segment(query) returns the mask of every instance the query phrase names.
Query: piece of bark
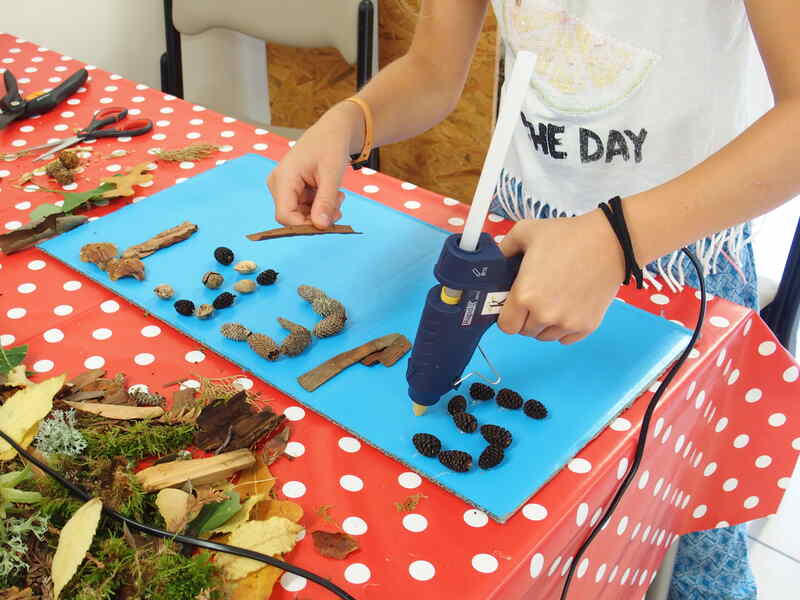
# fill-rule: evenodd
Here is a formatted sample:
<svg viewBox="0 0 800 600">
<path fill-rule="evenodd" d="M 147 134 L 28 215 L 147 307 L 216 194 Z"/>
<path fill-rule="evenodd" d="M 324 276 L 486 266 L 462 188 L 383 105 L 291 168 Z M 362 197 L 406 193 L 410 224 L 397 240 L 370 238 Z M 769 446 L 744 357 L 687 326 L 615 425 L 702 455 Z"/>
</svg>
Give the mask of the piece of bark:
<svg viewBox="0 0 800 600">
<path fill-rule="evenodd" d="M 332 533 L 319 530 L 312 532 L 314 546 L 318 553 L 325 557 L 337 559 L 341 560 L 345 558 L 352 552 L 359 548 L 359 544 L 354 538 L 347 534 L 343 533 Z"/>
<path fill-rule="evenodd" d="M 5 234 L 0 235 L 0 251 L 6 254 L 11 254 L 28 248 L 54 235 L 68 231 L 88 221 L 88 217 L 81 215 L 64 215 L 52 214 Z"/>
<path fill-rule="evenodd" d="M 314 391 L 327 381 L 340 373 L 345 369 L 367 357 L 383 350 L 395 343 L 403 334 L 393 333 L 375 339 L 353 349 L 339 354 L 321 364 L 315 368 L 297 378 L 300 385 L 307 391 Z"/>
<path fill-rule="evenodd" d="M 188 238 L 198 230 L 198 226 L 189 222 L 183 222 L 181 224 L 166 230 L 140 244 L 127 248 L 122 254 L 122 258 L 135 258 L 140 259 L 148 256 L 161 249 L 165 248 L 182 241 Z"/>
<path fill-rule="evenodd" d="M 395 364 L 410 350 L 412 346 L 408 339 L 404 336 L 400 336 L 388 347 L 378 352 L 369 355 L 360 361 L 364 366 L 373 366 L 380 363 L 387 367 L 391 367 Z"/>
<path fill-rule="evenodd" d="M 281 431 L 267 441 L 262 451 L 263 457 L 266 464 L 270 465 L 283 455 L 291 434 L 291 429 L 289 425 L 286 425 Z"/>
<path fill-rule="evenodd" d="M 190 480 L 195 487 L 228 478 L 237 472 L 252 467 L 256 462 L 255 456 L 247 448 L 221 454 L 213 457 L 173 462 L 150 467 L 138 472 L 136 476 L 146 492 L 156 491 L 164 488 L 178 486 Z"/>
<path fill-rule="evenodd" d="M 118 259 L 112 259 L 105 265 L 105 269 L 112 281 L 116 281 L 125 277 L 133 277 L 139 281 L 143 281 L 145 277 L 145 267 L 141 260 L 136 258 L 122 258 Z"/>
<path fill-rule="evenodd" d="M 197 419 L 198 429 L 194 442 L 200 448 L 208 452 L 230 451 L 255 445 L 258 441 L 266 436 L 283 422 L 285 416 L 276 414 L 268 408 L 256 413 L 248 402 L 246 391 L 241 391 L 228 400 L 216 400 L 204 408 Z"/>
<path fill-rule="evenodd" d="M 159 417 L 165 413 L 161 407 L 141 407 L 99 403 L 91 402 L 78 402 L 66 401 L 67 405 L 77 410 L 98 415 L 105 418 L 117 420 L 133 420 Z"/>
<path fill-rule="evenodd" d="M 334 225 L 325 229 L 319 229 L 312 225 L 297 225 L 272 229 L 247 235 L 246 237 L 252 241 L 260 241 L 268 239 L 275 239 L 289 237 L 330 234 L 361 234 L 362 232 L 354 231 L 350 225 Z"/>
<path fill-rule="evenodd" d="M 173 392 L 171 404 L 169 410 L 158 420 L 162 422 L 173 423 L 187 423 L 196 421 L 202 409 L 202 405 L 195 397 L 195 391 L 191 388 L 184 388 Z"/>
<path fill-rule="evenodd" d="M 104 270 L 107 263 L 117 256 L 118 252 L 117 248 L 113 243 L 107 242 L 88 243 L 81 247 L 79 255 L 81 261 L 94 264 Z"/>
</svg>

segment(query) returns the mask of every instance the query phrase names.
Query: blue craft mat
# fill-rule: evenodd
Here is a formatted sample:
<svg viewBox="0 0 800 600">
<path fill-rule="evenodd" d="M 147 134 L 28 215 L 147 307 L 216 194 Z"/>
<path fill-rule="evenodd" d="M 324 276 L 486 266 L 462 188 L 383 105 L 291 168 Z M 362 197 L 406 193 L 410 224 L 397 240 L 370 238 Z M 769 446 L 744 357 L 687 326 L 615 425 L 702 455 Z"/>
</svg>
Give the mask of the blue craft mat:
<svg viewBox="0 0 800 600">
<path fill-rule="evenodd" d="M 264 178 L 276 163 L 256 155 L 242 156 L 42 244 L 45 251 L 209 347 L 499 520 L 504 522 L 657 377 L 686 344 L 689 335 L 685 328 L 615 300 L 600 328 L 586 340 L 569 347 L 503 334 L 494 326 L 481 343 L 503 375 L 503 385 L 545 402 L 551 413 L 545 421 L 533 421 L 518 411 L 500 410 L 493 401 L 472 408 L 480 423 L 495 423 L 509 428 L 515 437 L 503 463 L 494 470 L 456 474 L 416 452 L 410 440 L 414 433 L 425 431 L 439 436 L 445 447 L 469 451 L 476 461 L 485 444 L 479 433 L 463 434 L 453 426 L 443 401 L 422 418 L 412 416 L 405 379 L 406 357 L 393 367 L 354 365 L 310 394 L 301 388 L 295 378 L 338 353 L 390 332 L 401 332 L 413 341 L 426 292 L 435 282 L 431 270 L 447 233 L 366 198 L 347 192 L 343 220 L 365 235 L 330 235 L 249 242 L 244 235 L 277 226 Z M 313 284 L 344 303 L 349 315 L 345 332 L 332 338 L 317 340 L 302 356 L 271 363 L 258 357 L 245 343 L 226 340 L 218 331 L 222 322 L 235 321 L 280 340 L 286 332 L 275 322 L 278 315 L 311 327 L 318 318 L 295 291 L 299 284 Z M 176 289 L 176 298 L 190 298 L 197 304 L 210 301 L 238 279 L 249 277 L 217 264 L 211 254 L 219 244 L 233 248 L 237 260 L 249 259 L 280 272 L 278 283 L 238 297 L 234 306 L 205 321 L 176 314 L 170 301 L 159 300 L 151 290 L 156 284 L 169 283 Z M 113 241 L 121 251 L 187 219 L 200 227 L 190 239 L 145 258 L 146 280 L 141 283 L 129 278 L 113 282 L 93 265 L 79 261 L 79 249 L 88 242 Z M 225 285 L 218 290 L 206 290 L 199 280 L 210 269 L 225 275 Z M 487 371 L 478 353 L 467 370 Z"/>
</svg>

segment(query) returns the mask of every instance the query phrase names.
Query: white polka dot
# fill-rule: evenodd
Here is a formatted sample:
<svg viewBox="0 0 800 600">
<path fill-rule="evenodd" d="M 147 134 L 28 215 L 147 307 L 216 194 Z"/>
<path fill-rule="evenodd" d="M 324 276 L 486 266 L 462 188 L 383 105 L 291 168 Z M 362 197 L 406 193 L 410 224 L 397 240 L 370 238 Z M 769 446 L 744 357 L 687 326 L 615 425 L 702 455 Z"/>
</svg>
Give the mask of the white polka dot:
<svg viewBox="0 0 800 600">
<path fill-rule="evenodd" d="M 772 354 L 776 351 L 777 347 L 774 341 L 764 341 L 759 344 L 758 349 L 758 353 L 763 356 L 768 356 Z"/>
<path fill-rule="evenodd" d="M 362 479 L 354 475 L 347 474 L 341 477 L 339 481 L 341 487 L 346 490 L 352 492 L 357 492 L 363 489 L 364 485 Z"/>
<path fill-rule="evenodd" d="M 630 421 L 624 418 L 619 417 L 612 422 L 610 426 L 612 430 L 619 431 L 626 431 L 630 429 L 632 425 Z"/>
<path fill-rule="evenodd" d="M 53 343 L 58 343 L 64 339 L 64 333 L 60 329 L 54 328 L 48 330 L 43 333 L 43 338 L 46 342 Z"/>
<path fill-rule="evenodd" d="M 21 307 L 15 307 L 8 310 L 6 314 L 9 319 L 20 319 L 25 317 L 27 313 L 26 309 Z"/>
<path fill-rule="evenodd" d="M 707 512 L 707 508 L 709 508 L 704 504 L 697 506 L 692 513 L 694 518 L 700 518 L 704 516 Z"/>
<path fill-rule="evenodd" d="M 292 592 L 302 591 L 307 585 L 307 580 L 300 576 L 287 572 L 286 572 L 281 576 L 280 581 L 281 587 L 287 591 Z"/>
<path fill-rule="evenodd" d="M 714 326 L 720 328 L 727 328 L 730 324 L 729 320 L 724 317 L 718 315 L 714 315 L 709 319 L 709 323 Z"/>
<path fill-rule="evenodd" d="M 88 369 L 97 369 L 102 368 L 105 364 L 105 359 L 100 356 L 94 355 L 87 358 L 84 362 L 84 367 Z"/>
<path fill-rule="evenodd" d="M 195 164 L 194 162 L 188 161 L 183 161 L 179 163 L 179 167 L 182 169 L 186 170 L 194 168 Z"/>
<path fill-rule="evenodd" d="M 285 449 L 286 454 L 293 458 L 297 458 L 301 456 L 305 453 L 305 447 L 301 442 L 293 441 L 288 443 Z"/>
<path fill-rule="evenodd" d="M 367 566 L 361 563 L 353 563 L 346 568 L 344 574 L 345 578 L 349 583 L 356 584 L 362 584 L 368 582 L 371 576 L 371 571 Z"/>
<path fill-rule="evenodd" d="M 703 456 L 703 452 L 699 452 L 696 456 L 693 461 L 693 467 L 695 468 L 699 465 L 702 460 Z"/>
<path fill-rule="evenodd" d="M 605 563 L 599 566 L 597 570 L 595 576 L 595 582 L 598 583 L 602 580 L 604 576 L 607 569 L 607 565 Z"/>
<path fill-rule="evenodd" d="M 452 217 L 448 219 L 448 223 L 452 226 L 460 226 L 464 225 L 464 219 L 459 217 Z"/>
<path fill-rule="evenodd" d="M 42 260 L 33 260 L 28 263 L 27 268 L 34 271 L 43 270 L 46 266 L 46 262 Z"/>
<path fill-rule="evenodd" d="M 367 185 L 362 188 L 365 193 L 375 193 L 379 191 L 380 189 L 378 186 L 374 185 Z"/>
<path fill-rule="evenodd" d="M 167 136 L 162 133 L 158 133 L 151 136 L 151 139 L 158 141 L 164 140 Z"/>
<path fill-rule="evenodd" d="M 776 427 L 781 427 L 786 423 L 787 419 L 786 415 L 782 413 L 774 413 L 768 418 L 768 422 L 771 426 Z"/>
<path fill-rule="evenodd" d="M 782 376 L 785 382 L 791 383 L 797 380 L 800 375 L 800 370 L 797 365 L 793 365 L 785 370 Z"/>
<path fill-rule="evenodd" d="M 497 235 L 493 237 L 496 243 L 500 244 L 505 237 L 504 235 Z"/>
<path fill-rule="evenodd" d="M 194 364 L 199 363 L 205 360 L 206 356 L 202 351 L 198 350 L 194 350 L 186 353 L 184 358 L 186 362 L 192 363 Z"/>
<path fill-rule="evenodd" d="M 37 288 L 36 284 L 32 283 L 24 283 L 17 286 L 17 291 L 22 294 L 28 294 L 34 292 Z"/>
<path fill-rule="evenodd" d="M 724 417 L 720 418 L 715 427 L 715 431 L 718 433 L 723 431 L 727 426 L 729 422 L 728 418 Z"/>
<path fill-rule="evenodd" d="M 685 435 L 681 434 L 676 440 L 674 448 L 674 451 L 676 454 L 680 452 L 685 442 Z"/>
<path fill-rule="evenodd" d="M 650 298 L 653 303 L 659 305 L 665 305 L 669 303 L 670 299 L 666 295 L 662 294 L 653 294 Z"/>
<path fill-rule="evenodd" d="M 14 343 L 16 337 L 10 334 L 4 334 L 0 336 L 0 346 L 7 347 Z"/>
<path fill-rule="evenodd" d="M 188 178 L 182 177 L 181 178 L 177 178 L 175 181 L 176 184 L 179 184 L 184 182 L 188 180 Z"/>
<path fill-rule="evenodd" d="M 200 105 L 194 105 L 192 108 L 193 111 L 197 112 L 201 112 L 206 110 L 206 108 L 204 106 Z"/>
<path fill-rule="evenodd" d="M 463 518 L 465 523 L 470 526 L 477 528 L 485 526 L 488 522 L 488 517 L 485 512 L 475 509 L 469 509 L 464 512 Z"/>
<path fill-rule="evenodd" d="M 697 394 L 695 401 L 695 408 L 699 410 L 703 405 L 705 400 L 705 392 L 706 391 L 702 390 Z"/>
<path fill-rule="evenodd" d="M 490 222 L 494 222 L 496 223 L 501 222 L 505 219 L 503 217 L 497 214 L 491 213 L 487 217 Z"/>
<path fill-rule="evenodd" d="M 193 379 L 189 379 L 184 381 L 180 385 L 180 389 L 200 389 L 201 385 L 199 381 Z"/>
<path fill-rule="evenodd" d="M 223 145 L 219 147 L 219 151 L 227 153 L 232 151 L 233 150 L 233 146 L 231 145 Z"/>
<path fill-rule="evenodd" d="M 421 560 L 413 561 L 409 566 L 409 573 L 412 578 L 419 581 L 428 581 L 434 577 L 436 571 L 434 565 L 427 561 Z"/>
<path fill-rule="evenodd" d="M 660 417 L 656 422 L 656 423 L 653 430 L 653 437 L 656 438 L 658 437 L 663 427 L 664 423 L 665 422 L 663 417 Z"/>
<path fill-rule="evenodd" d="M 760 455 L 755 461 L 755 466 L 758 468 L 765 468 L 769 467 L 772 463 L 772 458 L 768 455 Z"/>
<path fill-rule="evenodd" d="M 262 143 L 257 143 L 252 146 L 254 150 L 259 151 L 263 151 L 268 149 L 269 148 L 268 144 Z"/>
<path fill-rule="evenodd" d="M 558 556 L 552 563 L 548 572 L 548 576 L 552 576 L 553 574 L 557 569 L 561 562 L 562 558 L 561 556 Z"/>
<path fill-rule="evenodd" d="M 419 209 L 422 205 L 419 201 L 414 200 L 410 200 L 405 202 L 404 201 L 404 206 L 406 209 L 413 210 Z"/>
<path fill-rule="evenodd" d="M 739 379 L 740 373 L 739 369 L 734 369 L 730 374 L 728 380 L 728 385 L 732 385 Z"/>
<path fill-rule="evenodd" d="M 149 325 L 142 328 L 140 332 L 142 336 L 149 338 L 157 337 L 161 332 L 160 327 L 153 325 Z"/>
<path fill-rule="evenodd" d="M 739 449 L 743 448 L 749 444 L 750 439 L 749 435 L 745 434 L 741 434 L 736 437 L 733 443 L 734 447 Z"/>
<path fill-rule="evenodd" d="M 73 307 L 69 305 L 59 305 L 54 307 L 53 311 L 55 315 L 60 316 L 67 316 L 73 312 Z"/>
<path fill-rule="evenodd" d="M 672 432 L 672 425 L 669 425 L 662 436 L 661 441 L 662 443 L 666 443 L 670 437 Z"/>
<path fill-rule="evenodd" d="M 619 522 L 617 526 L 617 535 L 622 536 L 627 529 L 629 521 L 629 516 L 624 516 Z"/>
<path fill-rule="evenodd" d="M 44 359 L 37 361 L 33 364 L 33 370 L 38 373 L 42 373 L 47 372 L 53 369 L 54 365 L 53 361 Z"/>
<path fill-rule="evenodd" d="M 139 103 L 144 102 L 145 98 L 141 96 L 136 96 L 131 98 L 131 101 L 135 103 Z"/>
<path fill-rule="evenodd" d="M 150 353 L 140 353 L 134 356 L 134 362 L 138 365 L 142 366 L 146 366 L 152 364 L 155 360 L 155 356 Z"/>
<path fill-rule="evenodd" d="M 283 414 L 288 420 L 293 421 L 297 421 L 302 420 L 305 416 L 305 411 L 302 407 L 296 406 L 290 406 L 285 409 Z"/>
<path fill-rule="evenodd" d="M 631 534 L 631 540 L 634 540 L 637 536 L 641 528 L 641 522 L 639 522 L 634 528 Z"/>
<path fill-rule="evenodd" d="M 103 312 L 108 313 L 113 313 L 117 312 L 120 308 L 119 303 L 113 300 L 108 300 L 101 303 L 100 308 Z"/>
<path fill-rule="evenodd" d="M 800 437 L 796 438 L 792 441 L 792 448 L 795 450 L 800 451 Z"/>
<path fill-rule="evenodd" d="M 723 483 L 722 488 L 724 491 L 729 492 L 735 490 L 738 486 L 738 479 L 734 478 L 729 478 Z"/>
<path fill-rule="evenodd" d="M 749 509 L 755 508 L 759 503 L 760 501 L 759 497 L 755 496 L 750 496 L 745 500 L 743 504 L 744 508 Z"/>
<path fill-rule="evenodd" d="M 704 472 L 704 476 L 708 477 L 712 475 L 716 472 L 718 466 L 716 462 L 711 462 L 705 467 Z"/>
<path fill-rule="evenodd" d="M 786 490 L 788 488 L 792 481 L 790 477 L 783 477 L 779 479 L 777 484 L 779 488 Z"/>
<path fill-rule="evenodd" d="M 244 377 L 234 379 L 233 384 L 237 389 L 242 390 L 249 390 L 253 387 L 254 383 L 251 379 Z"/>
<path fill-rule="evenodd" d="M 427 519 L 423 516 L 419 514 L 412 513 L 404 516 L 402 520 L 402 524 L 406 530 L 416 533 L 421 532 L 427 529 L 428 523 Z"/>
<path fill-rule="evenodd" d="M 71 98 L 66 101 L 66 103 L 69 105 L 77 105 L 81 103 L 80 99 L 75 98 Z"/>
<path fill-rule="evenodd" d="M 106 166 L 106 170 L 110 172 L 117 172 L 121 170 L 122 166 L 118 164 L 113 164 Z"/>
<path fill-rule="evenodd" d="M 589 508 L 587 503 L 581 503 L 578 508 L 576 514 L 576 524 L 581 527 L 585 522 L 588 517 Z"/>
<path fill-rule="evenodd" d="M 97 340 L 106 340 L 112 337 L 112 330 L 105 328 L 100 328 L 93 331 L 92 337 Z"/>
<path fill-rule="evenodd" d="M 261 128 L 256 128 L 253 132 L 257 135 L 265 135 L 269 133 L 269 131 L 265 129 Z"/>
<path fill-rule="evenodd" d="M 498 561 L 493 555 L 482 553 L 474 555 L 471 562 L 474 569 L 481 573 L 492 573 L 496 571 L 499 565 Z"/>
<path fill-rule="evenodd" d="M 174 112 L 174 109 L 171 107 L 162 107 L 159 112 L 162 114 L 170 114 Z"/>
<path fill-rule="evenodd" d="M 303 496 L 306 492 L 306 486 L 302 482 L 296 481 L 290 481 L 285 483 L 282 487 L 282 491 L 284 495 L 288 498 L 298 498 Z"/>
<path fill-rule="evenodd" d="M 638 486 L 639 489 L 642 490 L 646 487 L 649 480 L 649 478 L 650 474 L 648 470 L 645 470 L 641 475 L 639 479 Z"/>
<path fill-rule="evenodd" d="M 749 403 L 754 403 L 759 401 L 762 397 L 762 393 L 761 389 L 757 388 L 751 388 L 746 392 L 745 397 L 745 401 Z"/>
<path fill-rule="evenodd" d="M 602 507 L 598 507 L 598 508 L 595 512 L 590 522 L 590 525 L 593 526 L 598 522 L 603 515 L 603 509 Z M 606 524 L 604 527 L 607 526 L 607 521 Z"/>
<path fill-rule="evenodd" d="M 344 451 L 350 453 L 354 453 L 359 451 L 361 447 L 360 441 L 355 438 L 347 436 L 339 438 L 338 444 L 339 448 Z"/>
<path fill-rule="evenodd" d="M 421 477 L 417 474 L 412 472 L 403 472 L 398 477 L 398 482 L 401 487 L 408 489 L 413 489 L 418 487 L 421 485 L 422 481 Z"/>
<path fill-rule="evenodd" d="M 61 186 L 63 190 L 68 191 L 74 190 L 78 188 L 78 184 L 74 182 L 72 183 Z"/>
<path fill-rule="evenodd" d="M 574 473 L 583 474 L 590 472 L 592 468 L 592 464 L 587 460 L 583 458 L 574 458 L 568 465 L 568 469 Z"/>
<path fill-rule="evenodd" d="M 345 533 L 352 535 L 362 535 L 366 533 L 368 529 L 367 523 L 359 517 L 353 516 L 349 516 L 342 523 L 342 527 Z"/>
<path fill-rule="evenodd" d="M 530 574 L 531 578 L 537 578 L 541 573 L 544 566 L 544 556 L 540 553 L 536 553 L 532 558 L 530 564 Z"/>
<path fill-rule="evenodd" d="M 522 512 L 524 517 L 530 520 L 535 521 L 541 521 L 547 518 L 548 514 L 547 508 L 539 504 L 533 503 L 524 506 Z"/>
<path fill-rule="evenodd" d="M 627 457 L 623 457 L 618 463 L 617 472 L 617 479 L 620 480 L 624 477 L 628 469 L 629 461 Z"/>
<path fill-rule="evenodd" d="M 189 132 L 185 135 L 187 139 L 197 139 L 201 137 L 201 134 L 198 132 Z"/>
<path fill-rule="evenodd" d="M 234 137 L 235 133 L 235 132 L 230 130 L 226 130 L 221 132 L 220 131 L 220 136 L 225 138 L 229 138 Z"/>
</svg>

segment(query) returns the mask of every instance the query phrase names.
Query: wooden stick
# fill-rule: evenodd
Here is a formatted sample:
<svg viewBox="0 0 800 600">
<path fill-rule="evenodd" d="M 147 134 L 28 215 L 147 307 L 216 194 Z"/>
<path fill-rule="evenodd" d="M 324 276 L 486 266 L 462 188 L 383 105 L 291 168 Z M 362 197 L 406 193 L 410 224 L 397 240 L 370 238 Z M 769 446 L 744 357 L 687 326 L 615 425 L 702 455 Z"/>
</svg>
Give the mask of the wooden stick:
<svg viewBox="0 0 800 600">
<path fill-rule="evenodd" d="M 334 225 L 325 229 L 319 229 L 312 225 L 296 225 L 268 230 L 247 235 L 246 237 L 252 241 L 259 241 L 267 239 L 273 239 L 289 237 L 330 234 L 361 234 L 361 232 L 354 231 L 350 225 Z"/>
<path fill-rule="evenodd" d="M 308 391 L 313 391 L 345 369 L 358 362 L 370 355 L 383 350 L 393 344 L 402 334 L 394 333 L 373 340 L 346 352 L 337 355 L 308 372 L 298 377 L 298 381 L 303 388 Z"/>
<path fill-rule="evenodd" d="M 140 244 L 130 247 L 123 252 L 122 258 L 141 258 L 146 257 L 161 249 L 182 241 L 189 237 L 198 230 L 198 226 L 187 221 L 160 233 Z"/>
<path fill-rule="evenodd" d="M 198 486 L 213 483 L 229 477 L 239 471 L 252 467 L 256 462 L 255 456 L 249 449 L 241 449 L 207 458 L 195 459 L 160 464 L 139 471 L 136 476 L 146 492 L 150 492 L 179 485 L 191 480 L 193 486 Z"/>
<path fill-rule="evenodd" d="M 373 366 L 379 362 L 385 366 L 390 367 L 397 363 L 412 347 L 410 342 L 406 337 L 401 335 L 388 347 L 378 352 L 369 355 L 360 361 L 362 365 L 369 366 Z"/>
<path fill-rule="evenodd" d="M 82 402 L 66 401 L 65 403 L 74 409 L 98 415 L 105 418 L 117 420 L 129 420 L 151 418 L 159 417 L 164 414 L 164 410 L 159 407 L 143 407 L 87 402 Z"/>
</svg>

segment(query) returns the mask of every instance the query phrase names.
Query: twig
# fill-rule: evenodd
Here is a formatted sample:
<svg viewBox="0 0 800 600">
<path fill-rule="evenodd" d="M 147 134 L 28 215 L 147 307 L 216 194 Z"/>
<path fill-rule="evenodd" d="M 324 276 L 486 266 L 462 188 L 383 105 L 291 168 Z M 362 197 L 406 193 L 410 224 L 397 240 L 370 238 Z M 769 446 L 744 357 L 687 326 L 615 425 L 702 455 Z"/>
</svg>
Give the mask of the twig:
<svg viewBox="0 0 800 600">
<path fill-rule="evenodd" d="M 273 239 L 289 237 L 331 234 L 361 234 L 362 232 L 354 231 L 350 225 L 334 225 L 325 229 L 319 229 L 312 225 L 296 225 L 268 230 L 247 235 L 246 237 L 252 241 L 261 241 L 267 239 Z"/>
</svg>

